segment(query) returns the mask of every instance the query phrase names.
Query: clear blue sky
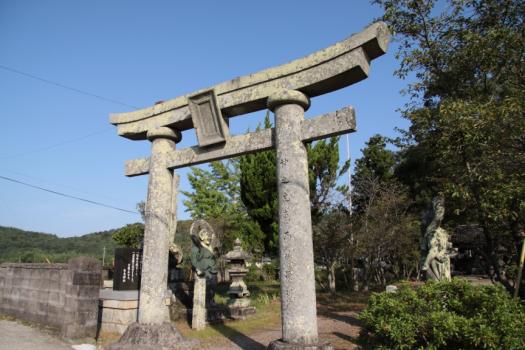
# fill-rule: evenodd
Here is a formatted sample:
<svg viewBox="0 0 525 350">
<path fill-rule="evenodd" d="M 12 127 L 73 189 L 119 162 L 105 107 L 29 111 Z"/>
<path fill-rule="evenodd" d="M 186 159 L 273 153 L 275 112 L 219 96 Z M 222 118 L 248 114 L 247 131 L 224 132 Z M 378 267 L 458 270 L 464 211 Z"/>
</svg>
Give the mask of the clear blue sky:
<svg viewBox="0 0 525 350">
<path fill-rule="evenodd" d="M 138 1 L 0 0 L 0 65 L 134 106 L 143 107 L 230 79 L 291 61 L 330 45 L 360 31 L 382 13 L 366 0 L 312 1 Z M 126 178 L 123 174 L 125 160 L 149 155 L 149 142 L 128 140 L 117 136 L 115 128 L 108 122 L 109 113 L 129 111 L 133 108 L 88 96 L 18 74 L 0 67 L 0 175 L 56 191 L 134 211 L 137 202 L 146 199 L 147 177 Z M 0 179 L 0 225 L 71 236 L 114 228 L 140 220 L 140 216 L 98 206 L 40 191 Z M 407 84 L 392 76 L 397 64 L 392 45 L 387 55 L 373 61 L 369 79 L 350 87 L 314 99 L 306 116 L 313 116 L 351 105 L 356 108 L 358 131 L 350 136 L 351 158 L 356 159 L 368 138 L 374 134 L 395 135 L 394 127 L 407 127 L 396 111 L 406 101 L 398 92 Z M 254 115 L 232 118 L 231 131 L 238 134 L 254 128 L 265 114 L 261 112 Z M 195 145 L 195 135 L 187 131 L 178 147 Z M 181 170 L 182 189 L 190 190 L 186 177 L 187 171 Z M 180 203 L 178 218 L 190 218 Z M 346 146 L 342 137 L 341 156 L 346 158 Z"/>
</svg>

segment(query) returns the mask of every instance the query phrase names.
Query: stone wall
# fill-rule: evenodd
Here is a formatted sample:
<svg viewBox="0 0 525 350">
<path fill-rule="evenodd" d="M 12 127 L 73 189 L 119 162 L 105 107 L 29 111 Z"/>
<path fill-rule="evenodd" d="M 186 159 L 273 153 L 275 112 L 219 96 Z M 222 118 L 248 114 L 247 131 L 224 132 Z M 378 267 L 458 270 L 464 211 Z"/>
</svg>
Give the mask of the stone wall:
<svg viewBox="0 0 525 350">
<path fill-rule="evenodd" d="M 100 292 L 99 327 L 100 326 L 98 337 L 103 337 L 108 334 L 115 333 L 122 335 L 130 324 L 137 322 L 138 308 L 138 303 L 139 295 L 138 290 L 124 291 L 116 291 L 112 289 L 102 289 Z"/>
<path fill-rule="evenodd" d="M 63 337 L 71 339 L 89 337 L 96 337 L 99 293 L 101 281 L 101 265 L 95 258 L 79 257 L 70 260 L 67 264 L 45 264 L 5 263 L 0 265 L 0 314 L 8 315 L 20 319 L 45 325 L 57 329 Z"/>
</svg>

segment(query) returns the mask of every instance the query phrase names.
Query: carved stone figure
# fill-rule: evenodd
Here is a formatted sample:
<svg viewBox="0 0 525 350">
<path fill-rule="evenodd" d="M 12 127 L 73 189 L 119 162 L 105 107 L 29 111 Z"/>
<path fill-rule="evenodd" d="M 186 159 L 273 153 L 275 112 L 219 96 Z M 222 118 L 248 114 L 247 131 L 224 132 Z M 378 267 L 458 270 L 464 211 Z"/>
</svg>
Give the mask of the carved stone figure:
<svg viewBox="0 0 525 350">
<path fill-rule="evenodd" d="M 450 258 L 453 254 L 453 250 L 452 245 L 449 241 L 449 234 L 440 226 L 443 219 L 445 210 L 443 197 L 438 196 L 433 198 L 431 208 L 424 216 L 422 222 L 422 229 L 423 237 L 421 247 L 422 269 L 426 274 L 427 280 L 451 280 L 451 271 Z"/>
<path fill-rule="evenodd" d="M 199 330 L 205 327 L 206 321 L 207 309 L 215 305 L 214 300 L 215 288 L 217 281 L 216 257 L 214 251 L 214 241 L 215 235 L 212 227 L 205 220 L 197 220 L 191 226 L 190 231 L 192 242 L 192 246 L 190 258 L 195 274 L 194 290 L 192 316 L 192 328 Z"/>
<path fill-rule="evenodd" d="M 215 237 L 213 229 L 205 220 L 197 220 L 191 226 L 190 231 L 192 242 L 191 256 L 190 257 L 192 265 L 197 276 L 201 277 L 205 277 L 208 282 L 216 277 L 217 273 L 216 262 L 217 258 L 214 252 L 214 247 L 213 242 Z"/>
</svg>

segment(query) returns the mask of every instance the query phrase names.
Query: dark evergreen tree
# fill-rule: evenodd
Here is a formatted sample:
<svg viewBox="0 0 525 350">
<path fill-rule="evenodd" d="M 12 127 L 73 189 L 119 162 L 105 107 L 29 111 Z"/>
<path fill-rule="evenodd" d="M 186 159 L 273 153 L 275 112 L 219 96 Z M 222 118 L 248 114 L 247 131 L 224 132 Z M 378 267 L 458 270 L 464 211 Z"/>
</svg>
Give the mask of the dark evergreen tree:
<svg viewBox="0 0 525 350">
<path fill-rule="evenodd" d="M 241 198 L 247 210 L 248 215 L 258 224 L 264 235 L 264 251 L 276 256 L 278 247 L 278 225 L 277 221 L 278 215 L 277 185 L 276 170 L 276 154 L 274 150 L 240 156 L 240 180 Z M 269 113 L 267 113 L 264 122 L 264 128 L 271 128 Z"/>
<path fill-rule="evenodd" d="M 352 179 L 353 187 L 352 198 L 353 212 L 358 213 L 363 212 L 364 208 L 370 200 L 370 196 L 375 192 L 368 188 L 371 184 L 383 184 L 393 180 L 394 175 L 395 153 L 386 148 L 387 142 L 386 138 L 380 135 L 376 134 L 369 139 L 366 143 L 366 147 L 362 150 L 363 156 L 355 161 L 355 170 Z"/>
</svg>

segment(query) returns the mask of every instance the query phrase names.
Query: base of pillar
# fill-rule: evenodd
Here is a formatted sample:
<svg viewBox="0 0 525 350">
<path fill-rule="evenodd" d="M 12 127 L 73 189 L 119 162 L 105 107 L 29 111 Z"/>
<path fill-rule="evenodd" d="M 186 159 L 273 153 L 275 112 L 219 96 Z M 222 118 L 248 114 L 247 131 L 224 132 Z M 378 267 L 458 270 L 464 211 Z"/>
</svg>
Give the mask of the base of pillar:
<svg viewBox="0 0 525 350">
<path fill-rule="evenodd" d="M 268 346 L 267 350 L 334 350 L 333 346 L 330 343 L 326 342 L 321 343 L 312 345 L 308 345 L 284 342 L 282 339 L 280 339 L 271 342 Z"/>
<path fill-rule="evenodd" d="M 199 343 L 195 340 L 191 340 L 185 339 L 173 325 L 169 323 L 164 323 L 159 325 L 153 324 L 149 324 L 132 323 L 128 327 L 118 342 L 113 344 L 106 348 L 106 350 L 179 350 L 188 350 L 198 348 Z"/>
</svg>

